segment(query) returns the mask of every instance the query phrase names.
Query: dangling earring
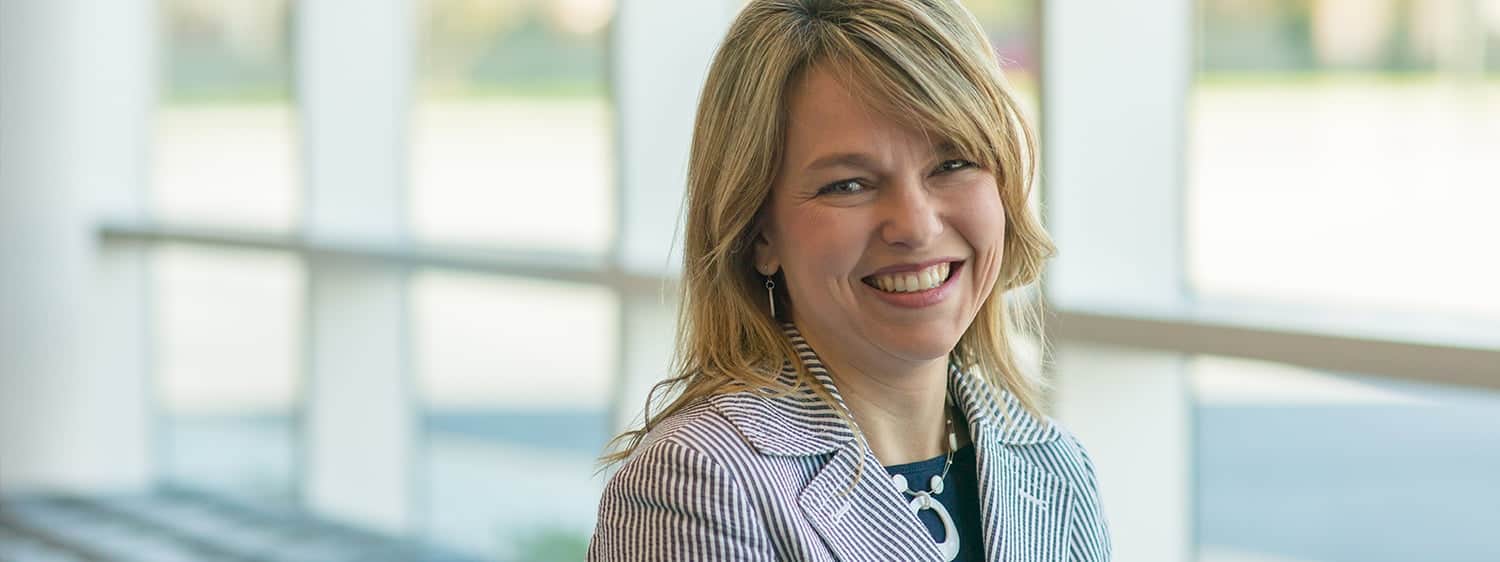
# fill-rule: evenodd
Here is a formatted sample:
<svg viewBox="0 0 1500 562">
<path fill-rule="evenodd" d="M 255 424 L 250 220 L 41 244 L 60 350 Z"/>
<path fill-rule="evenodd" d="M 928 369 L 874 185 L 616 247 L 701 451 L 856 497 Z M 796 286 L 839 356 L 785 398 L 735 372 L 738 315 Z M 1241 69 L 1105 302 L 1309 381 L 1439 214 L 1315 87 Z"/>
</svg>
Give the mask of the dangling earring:
<svg viewBox="0 0 1500 562">
<path fill-rule="evenodd" d="M 775 283 L 770 277 L 766 277 L 765 286 L 767 291 L 770 308 L 770 314 L 774 319 L 776 316 L 776 312 L 774 294 Z"/>
</svg>

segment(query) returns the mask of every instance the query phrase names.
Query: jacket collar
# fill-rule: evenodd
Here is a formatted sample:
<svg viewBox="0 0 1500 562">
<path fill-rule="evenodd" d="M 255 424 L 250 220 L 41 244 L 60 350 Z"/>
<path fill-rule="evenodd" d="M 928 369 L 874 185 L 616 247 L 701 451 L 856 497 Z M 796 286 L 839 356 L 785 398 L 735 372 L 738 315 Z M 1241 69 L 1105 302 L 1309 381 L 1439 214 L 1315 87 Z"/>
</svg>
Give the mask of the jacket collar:
<svg viewBox="0 0 1500 562">
<path fill-rule="evenodd" d="M 799 382 L 796 367 L 785 361 L 777 379 L 793 391 L 765 396 L 746 391 L 720 396 L 718 409 L 762 455 L 801 456 L 832 453 L 854 439 L 854 433 L 838 415 L 838 411 L 847 411 L 847 407 L 826 368 L 792 322 L 781 325 L 798 356 L 818 383 L 834 397 L 834 404 L 830 404 L 818 397 L 811 388 Z M 1013 394 L 1003 389 L 996 389 L 974 372 L 964 372 L 950 360 L 948 372 L 948 390 L 954 402 L 966 417 L 973 433 L 987 432 L 1004 445 L 1026 445 L 1051 441 L 1059 437 L 1060 431 L 1050 420 L 1038 419 L 1023 408 Z"/>
</svg>

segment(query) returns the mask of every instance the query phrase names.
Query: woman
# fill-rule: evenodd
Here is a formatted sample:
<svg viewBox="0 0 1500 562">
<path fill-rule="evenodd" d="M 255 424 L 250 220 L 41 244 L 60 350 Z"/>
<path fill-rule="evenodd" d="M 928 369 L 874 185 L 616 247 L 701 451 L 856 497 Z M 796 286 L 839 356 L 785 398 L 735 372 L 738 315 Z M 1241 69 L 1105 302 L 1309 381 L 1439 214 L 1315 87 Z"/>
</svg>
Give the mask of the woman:
<svg viewBox="0 0 1500 562">
<path fill-rule="evenodd" d="M 710 68 L 697 113 L 688 180 L 683 301 L 675 376 L 657 386 L 677 396 L 655 414 L 648 399 L 645 426 L 616 438 L 623 446 L 604 461 L 625 461 L 604 490 L 590 560 L 1106 560 L 1111 550 L 1092 465 L 1076 438 L 1039 413 L 1037 392 L 1011 352 L 1017 328 L 1035 324 L 1036 313 L 1006 302 L 1005 292 L 1034 283 L 1054 248 L 1026 204 L 1033 167 L 1033 139 L 1004 83 L 992 50 L 973 17 L 953 0 L 751 0 L 733 23 Z"/>
</svg>

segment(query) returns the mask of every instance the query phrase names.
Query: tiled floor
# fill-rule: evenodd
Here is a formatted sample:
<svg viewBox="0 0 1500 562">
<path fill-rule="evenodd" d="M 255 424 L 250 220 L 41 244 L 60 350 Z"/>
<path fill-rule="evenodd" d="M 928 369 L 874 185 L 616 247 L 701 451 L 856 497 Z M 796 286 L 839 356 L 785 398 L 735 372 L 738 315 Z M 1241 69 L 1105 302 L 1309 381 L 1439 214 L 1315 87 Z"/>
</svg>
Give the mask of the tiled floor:
<svg viewBox="0 0 1500 562">
<path fill-rule="evenodd" d="M 0 499 L 0 562 L 144 561 L 155 562 L 291 562 L 394 561 L 463 562 L 467 560 L 422 545 L 299 515 L 264 511 L 181 490 L 164 490 L 147 496 L 104 498 L 49 496 Z"/>
</svg>

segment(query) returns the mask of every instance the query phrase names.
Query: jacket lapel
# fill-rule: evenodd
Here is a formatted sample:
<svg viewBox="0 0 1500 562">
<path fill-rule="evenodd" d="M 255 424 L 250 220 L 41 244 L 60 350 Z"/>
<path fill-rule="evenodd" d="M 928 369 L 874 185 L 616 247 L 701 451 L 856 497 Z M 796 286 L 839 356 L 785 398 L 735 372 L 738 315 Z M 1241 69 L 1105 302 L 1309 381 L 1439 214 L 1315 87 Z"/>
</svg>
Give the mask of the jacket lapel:
<svg viewBox="0 0 1500 562">
<path fill-rule="evenodd" d="M 942 561 L 942 556 L 923 525 L 909 509 L 904 497 L 895 489 L 878 459 L 860 444 L 833 408 L 847 409 L 825 368 L 792 323 L 782 325 L 804 366 L 836 402 L 832 407 L 804 385 L 794 392 L 768 397 L 723 397 L 718 408 L 761 454 L 780 456 L 831 456 L 799 494 L 797 502 L 812 527 L 840 560 L 898 559 Z M 1050 422 L 1029 415 L 1007 391 L 990 391 L 990 385 L 950 364 L 948 390 L 968 421 L 975 448 L 987 560 L 1065 560 L 1072 492 L 1062 478 L 1018 453 L 1014 448 L 1043 443 L 1059 438 L 1059 430 Z M 796 367 L 786 363 L 778 377 L 790 388 L 799 385 Z"/>
<path fill-rule="evenodd" d="M 910 510 L 904 499 L 891 483 L 879 461 L 869 452 L 863 454 L 863 472 L 855 484 L 856 468 L 861 456 L 853 442 L 841 448 L 803 490 L 798 497 L 798 503 L 810 523 L 839 560 L 850 561 L 879 560 L 943 561 L 942 556 L 925 528 Z"/>
<path fill-rule="evenodd" d="M 988 384 L 950 365 L 950 391 L 969 421 L 975 449 L 987 560 L 995 561 L 1040 561 L 1065 560 L 1074 494 L 1062 477 L 1030 460 L 1021 453 L 1022 448 L 1039 445 L 1057 439 L 1061 433 L 1052 422 L 1030 415 L 1009 392 L 991 392 Z"/>
<path fill-rule="evenodd" d="M 782 325 L 800 360 L 818 384 L 834 398 L 831 405 L 814 393 L 789 361 L 777 376 L 784 387 L 797 389 L 768 396 L 732 395 L 719 398 L 718 409 L 761 455 L 798 457 L 829 456 L 827 460 L 799 493 L 796 501 L 806 518 L 838 560 L 851 561 L 896 559 L 918 561 L 942 561 L 941 555 L 926 530 L 909 508 L 873 453 L 860 446 L 854 434 L 837 412 L 848 410 L 826 369 L 792 323 Z"/>
<path fill-rule="evenodd" d="M 999 443 L 993 429 L 988 427 L 980 433 L 985 437 L 975 441 L 984 529 L 984 538 L 988 554 L 987 559 L 992 561 L 1013 560 L 1039 561 L 1066 560 L 1067 536 L 1073 496 L 1065 481 L 1022 457 L 1009 446 Z"/>
</svg>

